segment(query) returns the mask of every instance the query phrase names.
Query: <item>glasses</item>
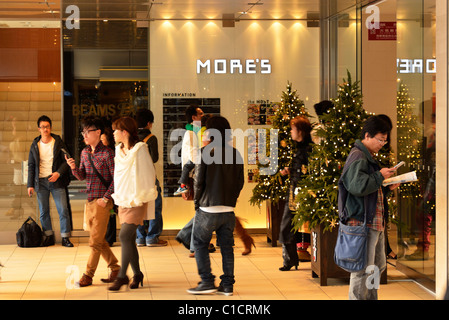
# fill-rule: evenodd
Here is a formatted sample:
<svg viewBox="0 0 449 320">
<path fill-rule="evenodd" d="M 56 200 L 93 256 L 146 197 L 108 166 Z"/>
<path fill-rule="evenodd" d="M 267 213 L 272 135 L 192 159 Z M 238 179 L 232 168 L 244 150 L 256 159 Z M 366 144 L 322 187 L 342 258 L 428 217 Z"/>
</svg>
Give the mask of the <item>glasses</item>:
<svg viewBox="0 0 449 320">
<path fill-rule="evenodd" d="M 90 132 L 92 131 L 96 131 L 100 129 L 88 129 L 90 130 L 86 130 L 82 131 L 82 135 L 85 136 Z"/>
<path fill-rule="evenodd" d="M 388 141 L 389 140 L 383 140 L 376 138 L 376 139 L 381 145 L 385 145 Z"/>
<path fill-rule="evenodd" d="M 45 129 L 49 129 L 52 127 L 50 125 L 47 125 L 43 126 L 38 127 L 43 130 Z"/>
</svg>

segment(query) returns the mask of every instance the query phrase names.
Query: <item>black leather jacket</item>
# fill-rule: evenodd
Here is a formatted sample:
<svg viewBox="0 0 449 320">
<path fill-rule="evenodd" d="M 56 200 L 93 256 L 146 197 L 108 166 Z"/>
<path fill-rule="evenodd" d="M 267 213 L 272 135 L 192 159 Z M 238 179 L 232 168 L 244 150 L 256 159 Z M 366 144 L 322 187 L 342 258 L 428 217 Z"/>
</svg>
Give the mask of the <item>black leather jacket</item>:
<svg viewBox="0 0 449 320">
<path fill-rule="evenodd" d="M 244 170 L 243 159 L 238 151 L 234 147 L 226 146 L 228 147 L 215 148 L 211 153 L 212 159 L 216 152 L 221 152 L 221 163 L 214 163 L 219 161 L 215 161 L 209 165 L 205 163 L 204 158 L 208 151 L 204 154 L 204 148 L 201 149 L 201 163 L 195 166 L 194 197 L 195 210 L 200 207 L 223 206 L 235 207 L 238 198 L 244 184 Z M 225 160 L 226 154 L 233 154 L 233 164 L 226 164 Z"/>
<path fill-rule="evenodd" d="M 60 176 L 57 181 L 54 182 L 54 188 L 64 188 L 68 186 L 70 182 L 70 178 L 69 167 L 61 150 L 61 148 L 65 148 L 66 151 L 67 148 L 59 135 L 51 134 L 55 141 L 53 153 L 54 158 L 53 159 L 52 172 L 58 172 Z M 28 163 L 28 175 L 27 188 L 34 187 L 37 192 L 39 188 L 39 167 L 40 157 L 38 143 L 42 137 L 40 135 L 34 139 L 30 149 Z"/>
<path fill-rule="evenodd" d="M 308 163 L 308 157 L 312 149 L 312 142 L 308 140 L 306 141 L 296 142 L 296 147 L 294 155 L 293 153 L 292 161 L 290 167 L 290 180 L 292 186 L 296 187 L 298 181 L 302 178 L 303 172 L 302 173 L 303 166 L 307 167 Z"/>
</svg>

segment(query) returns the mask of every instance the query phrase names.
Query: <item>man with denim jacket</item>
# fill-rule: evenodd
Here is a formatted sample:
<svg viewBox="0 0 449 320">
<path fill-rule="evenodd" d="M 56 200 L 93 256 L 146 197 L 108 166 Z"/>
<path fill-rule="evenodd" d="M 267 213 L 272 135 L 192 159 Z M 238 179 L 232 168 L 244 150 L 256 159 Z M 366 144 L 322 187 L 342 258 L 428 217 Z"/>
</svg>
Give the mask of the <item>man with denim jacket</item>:
<svg viewBox="0 0 449 320">
<path fill-rule="evenodd" d="M 353 272 L 350 277 L 349 300 L 377 300 L 377 290 L 380 276 L 386 267 L 384 228 L 387 220 L 388 212 L 387 196 L 390 191 L 396 188 L 399 184 L 391 185 L 387 187 L 382 186 L 383 180 L 389 178 L 395 173 L 396 169 L 392 168 L 381 168 L 379 164 L 374 157 L 387 142 L 391 126 L 379 116 L 372 116 L 365 121 L 361 135 L 361 140 L 356 140 L 355 144 L 348 157 L 339 181 L 339 196 L 338 200 L 340 220 L 347 225 L 362 225 L 366 217 L 366 223 L 368 228 L 367 245 L 367 268 L 358 272 Z M 373 277 L 377 277 L 372 283 Z"/>
</svg>

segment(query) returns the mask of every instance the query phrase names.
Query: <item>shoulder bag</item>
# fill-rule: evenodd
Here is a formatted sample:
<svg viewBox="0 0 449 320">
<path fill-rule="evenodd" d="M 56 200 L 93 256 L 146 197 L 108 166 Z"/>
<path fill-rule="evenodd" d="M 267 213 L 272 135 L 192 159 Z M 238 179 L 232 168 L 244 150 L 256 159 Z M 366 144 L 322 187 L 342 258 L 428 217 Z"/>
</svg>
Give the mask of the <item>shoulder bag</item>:
<svg viewBox="0 0 449 320">
<path fill-rule="evenodd" d="M 366 225 L 366 213 L 363 225 L 357 226 L 350 226 L 340 222 L 339 225 L 338 235 L 334 253 L 334 260 L 337 265 L 344 270 L 350 272 L 357 272 L 362 270 L 366 267 L 367 259 L 367 238 L 368 228 Z"/>
</svg>

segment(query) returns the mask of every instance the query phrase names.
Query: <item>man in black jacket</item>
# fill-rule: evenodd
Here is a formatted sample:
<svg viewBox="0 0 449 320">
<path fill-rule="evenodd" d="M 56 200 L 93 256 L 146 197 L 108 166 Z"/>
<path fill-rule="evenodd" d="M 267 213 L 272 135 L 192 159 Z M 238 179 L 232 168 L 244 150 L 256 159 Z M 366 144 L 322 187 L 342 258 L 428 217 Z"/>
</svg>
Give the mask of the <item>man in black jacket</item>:
<svg viewBox="0 0 449 320">
<path fill-rule="evenodd" d="M 235 225 L 235 218 L 234 209 L 244 184 L 244 177 L 243 160 L 238 150 L 232 147 L 232 141 L 229 122 L 221 116 L 214 116 L 207 121 L 206 128 L 212 143 L 201 149 L 201 163 L 196 165 L 195 169 L 194 190 L 194 202 L 196 211 L 193 228 L 193 242 L 195 250 L 195 256 L 201 281 L 197 287 L 186 291 L 192 294 L 205 294 L 217 291 L 214 282 L 215 277 L 211 272 L 210 260 L 208 247 L 215 230 L 217 237 L 217 241 L 220 245 L 222 258 L 223 272 L 217 294 L 233 295 L 234 273 L 234 259 L 233 246 L 234 242 L 233 233 Z"/>
<path fill-rule="evenodd" d="M 49 205 L 49 198 L 51 193 L 55 202 L 59 216 L 62 241 L 62 245 L 66 247 L 74 247 L 69 239 L 71 232 L 71 221 L 68 206 L 67 187 L 70 182 L 69 168 L 64 158 L 64 153 L 60 150 L 63 148 L 67 150 L 65 144 L 59 136 L 51 133 L 52 126 L 51 119 L 44 115 L 38 119 L 37 123 L 40 136 L 36 137 L 33 142 L 30 149 L 28 163 L 28 179 L 27 183 L 28 195 L 30 198 L 36 191 L 40 213 L 40 219 L 44 234 L 44 246 L 55 245 L 55 239 L 51 221 Z"/>
</svg>

